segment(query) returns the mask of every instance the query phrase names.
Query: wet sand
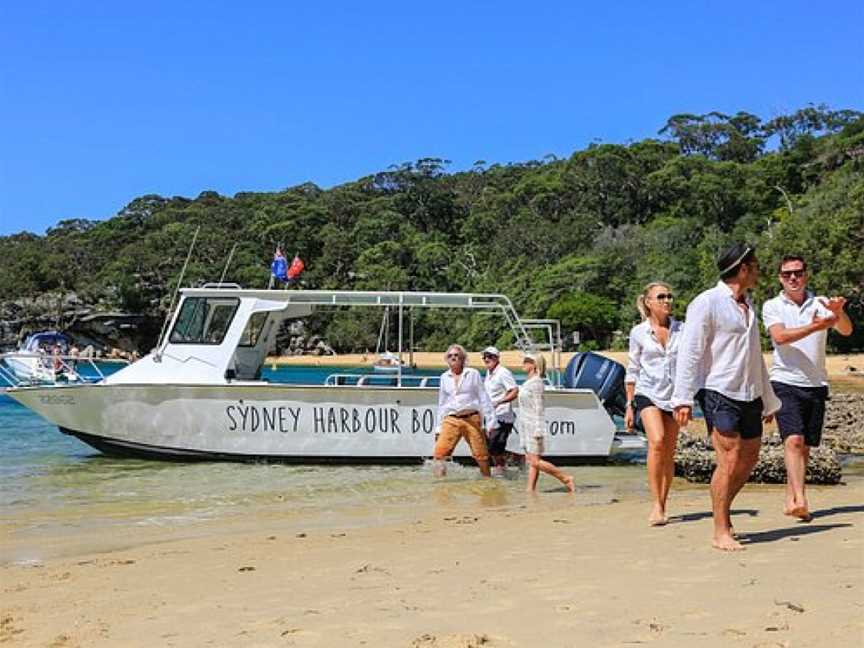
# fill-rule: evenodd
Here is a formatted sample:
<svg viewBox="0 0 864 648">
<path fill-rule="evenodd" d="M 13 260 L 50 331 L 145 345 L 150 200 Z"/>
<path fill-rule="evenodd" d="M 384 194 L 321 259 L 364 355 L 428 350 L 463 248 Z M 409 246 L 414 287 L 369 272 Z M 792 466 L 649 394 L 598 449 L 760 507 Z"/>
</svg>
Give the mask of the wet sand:
<svg viewBox="0 0 864 648">
<path fill-rule="evenodd" d="M 806 525 L 781 515 L 782 487 L 748 485 L 736 501 L 733 520 L 747 547 L 742 553 L 723 553 L 710 548 L 710 505 L 706 488 L 675 481 L 670 509 L 674 521 L 664 528 L 648 528 L 646 499 L 587 505 L 543 478 L 540 496 L 493 509 L 449 504 L 445 496 L 403 522 L 374 526 L 300 530 L 277 514 L 258 517 L 254 526 L 215 522 L 204 538 L 161 541 L 154 530 L 135 548 L 71 556 L 34 565 L 7 565 L 1 568 L 0 643 L 16 646 L 408 646 L 423 648 L 486 646 L 615 646 L 645 644 L 668 646 L 854 646 L 864 638 L 864 479 L 854 475 L 845 486 L 810 488 L 815 520 Z"/>
</svg>

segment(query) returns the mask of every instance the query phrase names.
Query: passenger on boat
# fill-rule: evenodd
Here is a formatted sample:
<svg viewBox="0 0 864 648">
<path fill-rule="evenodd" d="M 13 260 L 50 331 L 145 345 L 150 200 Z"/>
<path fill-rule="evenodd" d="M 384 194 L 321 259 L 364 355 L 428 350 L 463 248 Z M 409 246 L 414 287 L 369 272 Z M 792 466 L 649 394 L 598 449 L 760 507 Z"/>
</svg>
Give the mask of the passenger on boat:
<svg viewBox="0 0 864 648">
<path fill-rule="evenodd" d="M 631 431 L 636 421 L 640 419 L 648 441 L 647 465 L 649 486 L 653 502 L 648 521 L 651 526 L 667 525 L 666 504 L 674 474 L 674 456 L 680 427 L 673 416 L 671 402 L 678 346 L 683 330 L 683 323 L 674 319 L 671 315 L 673 300 L 672 290 L 667 283 L 653 282 L 647 285 L 637 299 L 636 305 L 643 321 L 630 330 L 628 363 L 625 384 L 627 403 L 625 414 L 625 427 Z"/>
<path fill-rule="evenodd" d="M 491 438 L 495 428 L 495 411 L 483 385 L 482 377 L 476 369 L 465 366 L 467 354 L 462 345 L 454 344 L 448 348 L 445 357 L 449 369 L 441 375 L 438 402 L 434 472 L 436 476 L 443 476 L 446 471 L 444 460 L 451 455 L 460 439 L 464 438 L 469 445 L 473 456 L 479 467 L 481 474 L 485 477 L 490 477 L 489 458 L 486 437 L 482 430 L 481 412 L 487 423 L 487 433 Z"/>
<path fill-rule="evenodd" d="M 529 378 L 519 387 L 518 398 L 520 424 L 519 428 L 520 444 L 524 451 L 529 469 L 526 491 L 535 493 L 540 472 L 544 472 L 554 477 L 567 487 L 569 492 L 575 492 L 574 480 L 549 461 L 541 459 L 545 450 L 546 432 L 544 398 L 545 358 L 540 354 L 526 354 L 523 361 L 523 367 Z"/>
<path fill-rule="evenodd" d="M 277 246 L 275 250 L 273 260 L 271 264 L 271 273 L 272 279 L 283 283 L 283 284 L 287 283 L 288 279 L 287 273 L 288 269 L 288 264 L 281 247 Z"/>
<path fill-rule="evenodd" d="M 512 373 L 507 368 L 500 364 L 500 352 L 496 347 L 490 346 L 482 351 L 482 358 L 487 370 L 484 380 L 484 386 L 495 410 L 496 429 L 489 438 L 489 450 L 493 466 L 492 471 L 495 476 L 503 476 L 506 464 L 506 448 L 507 440 L 513 428 L 514 418 L 512 403 L 518 396 L 518 388 Z"/>
</svg>

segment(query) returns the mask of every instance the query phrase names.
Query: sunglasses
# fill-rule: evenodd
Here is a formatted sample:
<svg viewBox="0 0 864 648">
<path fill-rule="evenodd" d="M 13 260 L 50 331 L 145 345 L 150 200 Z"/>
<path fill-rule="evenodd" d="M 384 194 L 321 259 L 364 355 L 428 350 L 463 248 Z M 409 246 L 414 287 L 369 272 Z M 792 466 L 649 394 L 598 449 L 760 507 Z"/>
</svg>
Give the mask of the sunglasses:
<svg viewBox="0 0 864 648">
<path fill-rule="evenodd" d="M 789 279 L 793 277 L 797 278 L 801 278 L 805 276 L 806 270 L 802 269 L 798 270 L 780 271 L 780 276 L 785 279 Z"/>
<path fill-rule="evenodd" d="M 659 301 L 673 301 L 674 297 L 672 293 L 658 293 L 654 298 L 654 300 Z"/>
<path fill-rule="evenodd" d="M 456 353 L 449 353 L 451 354 L 446 354 L 446 358 L 449 360 L 450 359 L 457 359 L 461 358 L 460 354 Z"/>
</svg>

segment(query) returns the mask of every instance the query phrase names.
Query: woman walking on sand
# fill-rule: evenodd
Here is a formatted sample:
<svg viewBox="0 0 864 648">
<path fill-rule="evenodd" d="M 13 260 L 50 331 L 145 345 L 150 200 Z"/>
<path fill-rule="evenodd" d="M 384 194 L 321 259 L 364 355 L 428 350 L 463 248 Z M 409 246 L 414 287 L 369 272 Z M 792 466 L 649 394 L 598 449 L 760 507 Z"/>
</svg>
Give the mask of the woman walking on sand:
<svg viewBox="0 0 864 648">
<path fill-rule="evenodd" d="M 653 501 L 648 523 L 654 527 L 667 524 L 666 503 L 674 472 L 674 458 L 679 428 L 673 416 L 671 402 L 678 345 L 684 325 L 671 316 L 673 297 L 670 287 L 662 282 L 652 282 L 646 286 L 636 303 L 643 321 L 631 329 L 629 340 L 629 358 L 625 382 L 627 397 L 625 424 L 628 429 L 633 429 L 636 418 L 640 416 L 648 442 L 647 466 L 649 487 Z"/>
<path fill-rule="evenodd" d="M 539 475 L 541 471 L 553 476 L 564 484 L 570 492 L 574 492 L 574 480 L 551 463 L 541 458 L 544 451 L 546 435 L 545 429 L 544 392 L 545 359 L 541 354 L 527 354 L 523 361 L 523 366 L 528 378 L 519 388 L 518 397 L 518 428 L 521 446 L 524 451 L 529 470 L 528 475 L 527 492 L 535 492 Z"/>
</svg>

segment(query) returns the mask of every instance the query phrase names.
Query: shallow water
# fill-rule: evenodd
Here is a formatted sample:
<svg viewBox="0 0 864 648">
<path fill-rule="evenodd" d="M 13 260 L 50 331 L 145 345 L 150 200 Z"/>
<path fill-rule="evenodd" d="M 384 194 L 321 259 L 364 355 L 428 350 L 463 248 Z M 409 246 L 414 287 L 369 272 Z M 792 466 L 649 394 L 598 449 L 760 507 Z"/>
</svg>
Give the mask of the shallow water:
<svg viewBox="0 0 864 648">
<path fill-rule="evenodd" d="M 298 527 L 320 526 L 338 528 L 407 520 L 426 507 L 465 510 L 525 506 L 524 473 L 513 467 L 505 479 L 481 480 L 475 467 L 451 465 L 445 480 L 435 480 L 427 463 L 414 466 L 305 466 L 270 464 L 198 463 L 189 464 L 110 458 L 71 437 L 63 435 L 55 427 L 6 396 L 0 395 L 0 523 L 5 539 L 0 550 L 0 562 L 43 559 L 54 555 L 132 545 L 160 530 L 173 537 L 203 534 L 212 523 L 250 524 L 273 515 Z M 611 500 L 645 496 L 644 468 L 631 464 L 568 468 L 576 479 L 579 505 L 602 504 Z M 283 367 L 266 371 L 265 378 L 281 382 L 323 382 L 327 375 L 357 369 L 325 367 Z M 564 496 L 562 486 L 546 476 L 541 479 L 541 491 L 552 491 L 552 498 Z"/>
</svg>

